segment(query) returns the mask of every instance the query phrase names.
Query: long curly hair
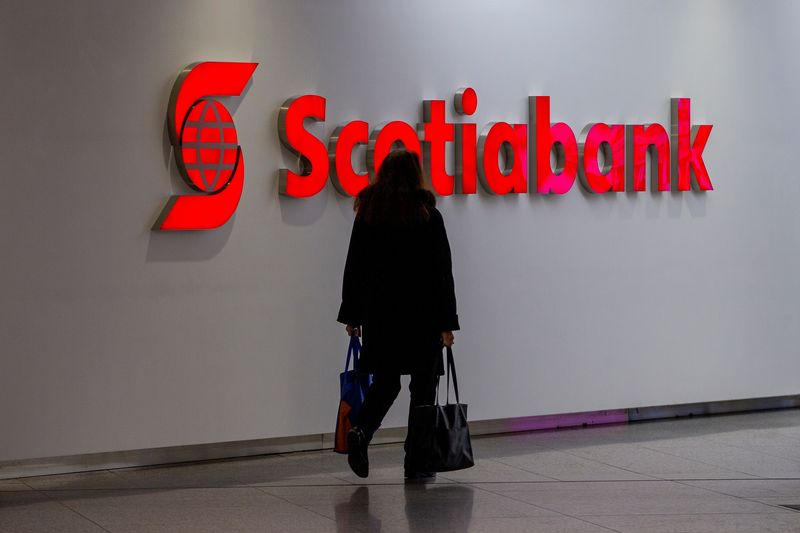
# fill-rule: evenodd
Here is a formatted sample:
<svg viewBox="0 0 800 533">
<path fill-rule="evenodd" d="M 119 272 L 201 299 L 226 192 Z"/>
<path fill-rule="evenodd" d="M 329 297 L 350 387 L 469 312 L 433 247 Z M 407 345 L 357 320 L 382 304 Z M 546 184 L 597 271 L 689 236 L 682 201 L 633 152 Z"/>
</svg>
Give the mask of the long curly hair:
<svg viewBox="0 0 800 533">
<path fill-rule="evenodd" d="M 426 221 L 430 219 L 430 210 L 437 203 L 433 194 L 426 186 L 418 154 L 402 149 L 398 149 L 391 152 L 383 161 L 378 171 L 376 181 L 363 189 L 356 198 L 354 204 L 357 219 L 373 224 L 409 225 Z"/>
</svg>

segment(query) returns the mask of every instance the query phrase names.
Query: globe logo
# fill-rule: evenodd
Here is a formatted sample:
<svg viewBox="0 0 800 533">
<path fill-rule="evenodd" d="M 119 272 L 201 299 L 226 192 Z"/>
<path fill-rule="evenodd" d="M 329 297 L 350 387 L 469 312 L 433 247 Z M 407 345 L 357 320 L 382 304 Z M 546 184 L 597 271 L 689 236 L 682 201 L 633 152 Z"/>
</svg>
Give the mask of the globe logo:
<svg viewBox="0 0 800 533">
<path fill-rule="evenodd" d="M 186 175 L 195 189 L 211 194 L 222 191 L 233 178 L 240 156 L 237 134 L 232 117 L 224 105 L 214 98 L 204 98 L 197 101 L 188 111 L 181 134 L 181 159 Z"/>
<path fill-rule="evenodd" d="M 173 86 L 167 110 L 167 128 L 176 166 L 186 185 L 202 194 L 172 194 L 151 229 L 160 231 L 210 230 L 226 224 L 235 213 L 242 195 L 244 182 L 244 158 L 231 114 L 223 103 L 227 97 L 240 97 L 259 63 L 219 62 L 192 63 L 181 71 Z"/>
</svg>

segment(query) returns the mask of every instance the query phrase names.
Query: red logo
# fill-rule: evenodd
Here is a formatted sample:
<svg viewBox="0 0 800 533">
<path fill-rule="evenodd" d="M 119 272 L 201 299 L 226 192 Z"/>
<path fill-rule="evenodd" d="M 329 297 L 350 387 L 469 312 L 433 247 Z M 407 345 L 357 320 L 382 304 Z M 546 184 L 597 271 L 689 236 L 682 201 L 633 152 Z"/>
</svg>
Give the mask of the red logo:
<svg viewBox="0 0 800 533">
<path fill-rule="evenodd" d="M 168 127 L 178 169 L 188 186 L 202 194 L 171 196 L 152 229 L 160 230 L 190 230 L 213 229 L 226 223 L 235 212 L 242 194 L 244 178 L 244 160 L 231 114 L 216 97 L 239 96 L 257 67 L 257 63 L 202 62 L 188 66 L 179 76 L 173 88 L 169 104 Z"/>
</svg>

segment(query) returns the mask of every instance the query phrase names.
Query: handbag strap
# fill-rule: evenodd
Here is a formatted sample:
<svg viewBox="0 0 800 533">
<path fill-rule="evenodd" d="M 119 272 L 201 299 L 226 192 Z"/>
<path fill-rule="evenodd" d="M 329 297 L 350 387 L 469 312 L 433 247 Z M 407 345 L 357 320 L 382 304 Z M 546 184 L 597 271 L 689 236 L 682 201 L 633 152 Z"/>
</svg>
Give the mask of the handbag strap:
<svg viewBox="0 0 800 533">
<path fill-rule="evenodd" d="M 453 353 L 451 346 L 446 347 L 447 355 L 447 386 L 446 401 L 448 405 L 449 402 L 450 377 L 452 372 L 453 387 L 455 394 L 456 404 L 460 403 L 459 393 Z"/>
<path fill-rule="evenodd" d="M 359 361 L 360 357 L 361 345 L 358 336 L 353 335 L 350 339 L 350 343 L 348 349 L 345 367 L 345 373 L 349 370 L 351 354 L 353 358 L 353 369 L 357 371 L 359 370 Z"/>
</svg>

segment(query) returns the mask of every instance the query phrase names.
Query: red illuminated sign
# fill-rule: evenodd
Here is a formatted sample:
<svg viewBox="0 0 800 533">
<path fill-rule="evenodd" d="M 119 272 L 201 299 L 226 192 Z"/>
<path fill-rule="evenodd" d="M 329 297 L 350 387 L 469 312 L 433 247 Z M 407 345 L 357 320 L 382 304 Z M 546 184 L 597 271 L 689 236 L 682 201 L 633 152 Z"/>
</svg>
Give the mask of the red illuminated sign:
<svg viewBox="0 0 800 533">
<path fill-rule="evenodd" d="M 397 144 L 422 155 L 426 173 L 435 192 L 440 195 L 476 194 L 478 181 L 488 193 L 500 195 L 534 192 L 541 194 L 566 194 L 577 179 L 588 192 L 599 194 L 624 191 L 641 192 L 648 190 L 646 172 L 648 157 L 651 165 L 651 189 L 657 191 L 713 190 L 702 155 L 713 126 L 691 124 L 689 98 L 672 98 L 670 134 L 659 124 L 619 124 L 593 123 L 586 126 L 577 138 L 571 127 L 564 122 L 551 122 L 550 96 L 530 96 L 528 124 L 497 122 L 486 125 L 478 137 L 476 124 L 463 122 L 447 123 L 445 100 L 425 100 L 422 106 L 423 123 L 415 127 L 399 120 L 377 126 L 370 132 L 368 123 L 358 120 L 337 126 L 326 145 L 306 129 L 305 120 L 325 121 L 327 100 L 314 94 L 290 98 L 281 107 L 278 126 L 281 143 L 300 160 L 299 172 L 280 168 L 280 193 L 294 197 L 309 197 L 321 192 L 329 176 L 339 193 L 354 196 L 367 185 L 391 147 Z M 470 116 L 477 110 L 478 98 L 473 88 L 463 88 L 456 92 L 453 103 L 456 116 Z M 366 145 L 364 164 L 368 173 L 357 173 L 352 164 L 352 152 L 359 145 Z M 453 150 L 454 172 L 448 173 L 445 163 L 448 146 Z"/>
<path fill-rule="evenodd" d="M 467 119 L 478 109 L 478 94 L 468 86 L 455 92 L 452 111 L 457 119 L 448 122 L 446 100 L 425 100 L 422 104 L 422 123 L 415 126 L 398 119 L 373 126 L 359 119 L 336 126 L 326 144 L 308 130 L 308 122 L 325 122 L 328 101 L 322 96 L 310 94 L 288 98 L 281 107 L 277 118 L 280 143 L 298 159 L 298 169 L 279 169 L 279 192 L 285 196 L 303 198 L 318 194 L 329 180 L 342 195 L 355 196 L 375 178 L 379 166 L 394 146 L 400 145 L 420 155 L 433 191 L 440 195 L 477 194 L 478 184 L 488 193 L 498 195 L 535 193 L 540 194 L 566 194 L 577 180 L 586 191 L 596 194 L 624 192 L 709 190 L 713 188 L 703 157 L 712 125 L 691 125 L 691 101 L 687 98 L 672 98 L 669 130 L 659 124 L 610 124 L 602 122 L 587 124 L 577 136 L 568 124 L 551 120 L 551 101 L 549 95 L 528 97 L 528 123 L 492 122 L 480 129 Z M 198 194 L 172 195 L 152 228 L 158 230 L 190 230 L 213 229 L 226 223 L 236 210 L 243 190 L 244 160 L 233 119 L 221 98 L 241 95 L 258 63 L 204 62 L 188 66 L 176 80 L 169 102 L 168 129 L 178 169 L 186 184 Z M 365 148 L 361 166 L 364 170 L 354 169 L 353 154 L 361 145 Z M 452 159 L 452 171 L 448 170 L 446 162 Z"/>
<path fill-rule="evenodd" d="M 178 169 L 188 186 L 202 194 L 171 196 L 152 228 L 158 230 L 196 230 L 217 228 L 227 222 L 236 210 L 243 190 L 244 174 L 244 160 L 231 114 L 217 97 L 239 96 L 257 67 L 257 63 L 204 62 L 191 65 L 182 72 L 175 83 L 169 103 L 168 118 L 168 130 Z"/>
</svg>

